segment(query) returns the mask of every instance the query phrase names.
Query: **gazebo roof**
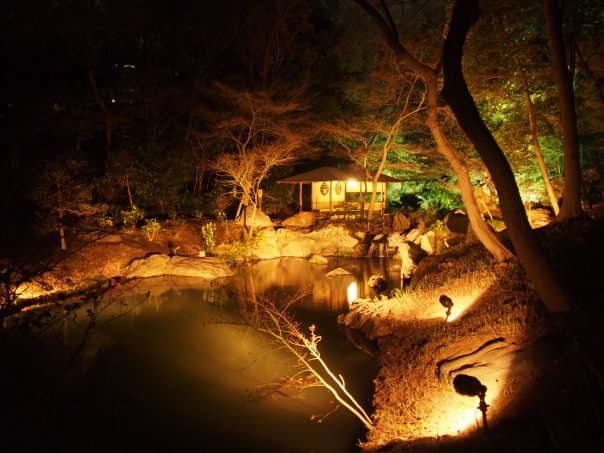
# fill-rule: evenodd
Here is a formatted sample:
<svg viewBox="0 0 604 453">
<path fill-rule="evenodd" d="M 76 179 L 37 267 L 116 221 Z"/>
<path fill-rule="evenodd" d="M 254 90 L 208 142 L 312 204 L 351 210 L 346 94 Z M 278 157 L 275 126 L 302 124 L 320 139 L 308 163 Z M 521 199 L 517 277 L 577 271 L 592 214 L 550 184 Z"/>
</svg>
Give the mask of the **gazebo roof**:
<svg viewBox="0 0 604 453">
<path fill-rule="evenodd" d="M 366 179 L 365 172 L 363 168 L 354 169 L 350 168 L 344 169 L 332 167 L 322 167 L 276 181 L 279 183 L 285 184 L 304 183 L 327 181 L 346 181 L 350 180 L 363 181 Z M 383 182 L 387 183 L 392 182 L 401 182 L 400 180 L 383 174 L 378 177 L 378 182 Z"/>
</svg>

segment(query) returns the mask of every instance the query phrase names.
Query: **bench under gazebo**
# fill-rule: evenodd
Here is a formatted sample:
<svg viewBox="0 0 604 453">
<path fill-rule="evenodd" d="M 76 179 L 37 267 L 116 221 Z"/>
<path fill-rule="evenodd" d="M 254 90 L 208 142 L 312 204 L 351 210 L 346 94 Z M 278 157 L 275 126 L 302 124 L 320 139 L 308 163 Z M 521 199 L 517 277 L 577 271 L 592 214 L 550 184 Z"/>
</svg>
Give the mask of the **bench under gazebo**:
<svg viewBox="0 0 604 453">
<path fill-rule="evenodd" d="M 310 184 L 310 210 L 315 213 L 333 213 L 355 211 L 359 213 L 362 207 L 366 211 L 369 207 L 369 201 L 373 188 L 373 181 L 366 176 L 365 169 L 339 168 L 325 166 L 276 181 L 281 184 L 299 184 L 299 211 L 303 212 L 303 187 Z M 374 212 L 384 213 L 386 209 L 386 196 L 387 184 L 401 181 L 387 175 L 381 174 L 378 179 Z"/>
</svg>

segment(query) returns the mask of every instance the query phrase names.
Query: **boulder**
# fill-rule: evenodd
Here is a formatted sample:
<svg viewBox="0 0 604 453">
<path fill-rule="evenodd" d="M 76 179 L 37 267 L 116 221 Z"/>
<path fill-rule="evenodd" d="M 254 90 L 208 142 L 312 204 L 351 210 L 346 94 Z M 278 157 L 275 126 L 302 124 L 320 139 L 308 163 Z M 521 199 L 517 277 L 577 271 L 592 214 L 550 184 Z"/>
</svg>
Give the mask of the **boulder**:
<svg viewBox="0 0 604 453">
<path fill-rule="evenodd" d="M 274 246 L 266 243 L 261 243 L 251 249 L 251 253 L 252 257 L 259 259 L 272 259 L 281 257 L 281 251 Z"/>
<path fill-rule="evenodd" d="M 334 277 L 350 275 L 352 274 L 351 272 L 342 268 L 336 268 L 326 274 L 327 277 Z"/>
<path fill-rule="evenodd" d="M 464 394 L 456 385 L 456 381 L 461 376 L 469 376 L 478 380 L 480 384 L 485 386 L 487 399 L 489 395 L 489 389 L 500 387 L 502 381 L 520 385 L 528 380 L 536 381 L 550 378 L 544 370 L 551 369 L 553 362 L 559 366 L 575 354 L 574 342 L 569 338 L 561 336 L 548 335 L 531 342 L 521 343 L 510 342 L 500 337 L 488 341 L 473 351 L 463 351 L 458 355 L 447 358 L 437 363 L 436 372 L 439 380 L 453 388 L 459 393 Z"/>
<path fill-rule="evenodd" d="M 410 220 L 402 213 L 400 212 L 392 214 L 392 231 L 399 232 L 404 231 L 410 228 L 411 224 Z"/>
<path fill-rule="evenodd" d="M 259 209 L 256 210 L 254 217 L 254 228 L 273 227 L 274 225 L 273 223 L 267 215 Z M 244 225 L 248 227 L 252 226 L 252 217 L 254 210 L 252 206 L 248 206 L 246 210 L 235 220 L 235 224 Z"/>
<path fill-rule="evenodd" d="M 313 224 L 313 212 L 301 212 L 282 221 L 282 225 L 287 227 L 306 228 L 310 228 Z"/>
<path fill-rule="evenodd" d="M 322 229 L 308 233 L 306 236 L 316 241 L 318 250 L 321 250 L 327 247 L 332 246 L 341 247 L 350 249 L 357 245 L 359 241 L 350 235 L 347 229 L 338 225 L 330 225 Z"/>
<path fill-rule="evenodd" d="M 401 278 L 402 280 L 411 278 L 420 262 L 427 256 L 426 252 L 420 247 L 412 242 L 404 242 L 399 247 L 399 256 L 401 259 Z"/>
<path fill-rule="evenodd" d="M 328 264 L 329 262 L 329 260 L 325 257 L 321 255 L 315 254 L 310 257 L 308 261 L 313 264 Z"/>
<path fill-rule="evenodd" d="M 543 208 L 538 208 L 536 209 L 531 209 L 526 211 L 527 217 L 533 229 L 534 228 L 539 228 L 547 225 L 551 222 L 551 218 L 550 214 L 548 210 Z"/>
<path fill-rule="evenodd" d="M 134 260 L 126 269 L 125 278 L 143 278 L 160 276 L 164 275 L 167 268 L 167 264 L 170 260 L 170 256 L 162 254 L 155 254 L 138 260 Z"/>
<path fill-rule="evenodd" d="M 405 240 L 416 243 L 419 243 L 415 241 L 421 241 L 422 233 L 421 229 L 415 228 L 408 232 L 405 236 Z"/>
<path fill-rule="evenodd" d="M 211 279 L 226 277 L 234 275 L 233 271 L 229 267 L 225 262 L 218 258 L 212 257 L 204 258 L 192 257 L 174 256 L 169 260 L 165 275 L 196 277 Z"/>
<path fill-rule="evenodd" d="M 468 232 L 469 220 L 468 216 L 463 213 L 456 212 L 447 215 L 444 221 L 447 228 L 451 233 L 456 234 L 461 234 L 466 235 Z"/>
<path fill-rule="evenodd" d="M 424 235 L 422 237 L 420 245 L 421 249 L 425 251 L 429 255 L 433 255 L 436 251 L 436 235 L 433 231 L 429 231 Z"/>
<path fill-rule="evenodd" d="M 155 277 L 164 275 L 185 276 L 210 279 L 226 277 L 234 275 L 233 271 L 220 258 L 206 258 L 175 256 L 171 257 L 163 254 L 154 254 L 142 259 L 134 260 L 127 268 L 125 274 L 126 278 L 140 278 Z"/>
<path fill-rule="evenodd" d="M 383 274 L 374 274 L 369 277 L 367 284 L 368 288 L 373 288 L 377 290 L 382 290 L 386 288 L 387 284 Z"/>
<path fill-rule="evenodd" d="M 285 257 L 303 257 L 305 258 L 313 254 L 318 251 L 315 241 L 309 238 L 305 237 L 298 237 L 293 239 L 288 242 L 281 248 L 281 255 Z"/>
</svg>

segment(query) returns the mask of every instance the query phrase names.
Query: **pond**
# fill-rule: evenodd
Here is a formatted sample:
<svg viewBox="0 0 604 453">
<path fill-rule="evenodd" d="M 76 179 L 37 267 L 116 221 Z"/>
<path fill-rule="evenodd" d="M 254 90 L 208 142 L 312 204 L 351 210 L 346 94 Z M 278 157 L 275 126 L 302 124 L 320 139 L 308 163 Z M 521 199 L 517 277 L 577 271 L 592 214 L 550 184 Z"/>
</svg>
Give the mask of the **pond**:
<svg viewBox="0 0 604 453">
<path fill-rule="evenodd" d="M 337 315 L 346 312 L 349 288 L 356 286 L 359 297 L 374 295 L 365 283 L 372 273 L 388 274 L 393 288 L 397 285 L 397 274 L 388 271 L 391 261 L 384 259 L 332 259 L 328 265 L 313 265 L 302 259 L 280 259 L 260 262 L 240 267 L 236 276 L 223 281 L 220 286 L 200 287 L 197 280 L 170 278 L 139 280 L 134 288 L 114 290 L 113 297 L 74 310 L 48 328 L 38 352 L 19 364 L 30 373 L 25 414 L 11 414 L 9 444 L 16 452 L 44 446 L 63 451 L 244 451 L 337 452 L 356 451 L 365 431 L 360 421 L 337 403 L 328 391 L 321 387 L 294 389 L 278 386 L 281 381 L 299 371 L 292 357 L 242 322 L 242 305 L 252 298 L 270 298 L 278 307 L 300 290 L 307 294 L 289 309 L 305 330 L 313 323 L 322 339 L 319 346 L 322 356 L 335 373 L 344 376 L 347 388 L 369 413 L 371 408 L 372 382 L 377 372 L 376 359 L 348 341 L 351 335 L 335 323 Z M 324 275 L 336 266 L 352 271 L 352 275 L 331 278 Z M 22 380 L 14 386 L 27 385 Z"/>
</svg>

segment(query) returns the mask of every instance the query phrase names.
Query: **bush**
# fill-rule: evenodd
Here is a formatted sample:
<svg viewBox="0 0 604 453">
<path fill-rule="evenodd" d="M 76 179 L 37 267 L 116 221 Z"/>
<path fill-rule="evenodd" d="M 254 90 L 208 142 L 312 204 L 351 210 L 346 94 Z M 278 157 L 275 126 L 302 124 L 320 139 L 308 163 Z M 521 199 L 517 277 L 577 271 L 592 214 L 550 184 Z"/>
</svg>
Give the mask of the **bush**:
<svg viewBox="0 0 604 453">
<path fill-rule="evenodd" d="M 216 226 L 213 222 L 209 222 L 202 226 L 201 234 L 202 236 L 202 242 L 204 246 L 207 251 L 211 251 L 212 248 L 216 246 Z"/>
<path fill-rule="evenodd" d="M 132 209 L 128 210 L 121 210 L 120 215 L 124 229 L 132 228 L 136 227 L 137 223 L 145 218 L 145 211 L 138 209 L 136 205 L 133 205 Z"/>
<path fill-rule="evenodd" d="M 141 229 L 148 241 L 152 242 L 156 233 L 161 231 L 162 230 L 161 226 L 157 220 L 155 219 L 151 219 L 146 221 L 146 223 Z"/>
</svg>

